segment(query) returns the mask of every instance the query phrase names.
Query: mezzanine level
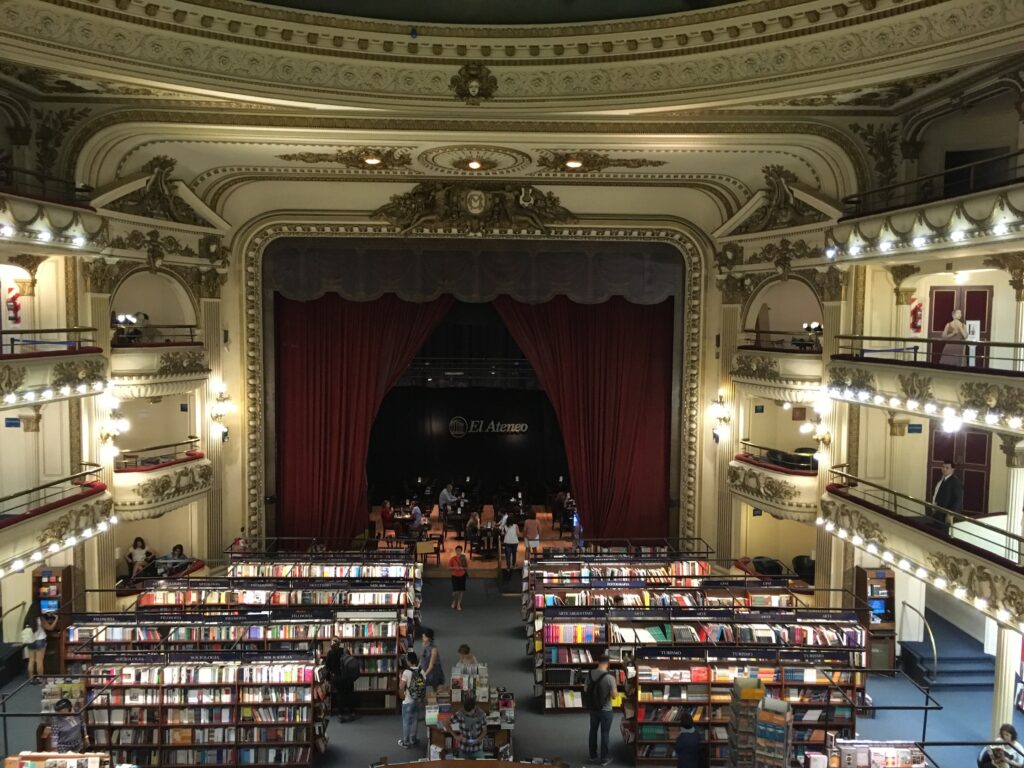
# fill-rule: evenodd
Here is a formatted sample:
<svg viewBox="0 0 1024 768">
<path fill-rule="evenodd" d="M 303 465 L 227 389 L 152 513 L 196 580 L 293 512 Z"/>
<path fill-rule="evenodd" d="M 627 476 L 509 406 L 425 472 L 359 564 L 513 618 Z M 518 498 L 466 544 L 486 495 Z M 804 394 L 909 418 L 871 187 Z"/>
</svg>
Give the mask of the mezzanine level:
<svg viewBox="0 0 1024 768">
<path fill-rule="evenodd" d="M 122 449 L 115 464 L 111 488 L 115 512 L 121 519 L 128 520 L 158 517 L 171 510 L 197 500 L 209 491 L 213 483 L 213 468 L 200 447 L 200 439 L 194 435 L 181 441 L 132 449 Z"/>
<path fill-rule="evenodd" d="M 107 379 L 107 361 L 102 349 L 95 342 L 95 327 L 75 327 L 70 328 L 15 330 L 0 331 L 0 409 L 23 408 L 49 402 L 95 394 L 105 388 Z"/>
</svg>

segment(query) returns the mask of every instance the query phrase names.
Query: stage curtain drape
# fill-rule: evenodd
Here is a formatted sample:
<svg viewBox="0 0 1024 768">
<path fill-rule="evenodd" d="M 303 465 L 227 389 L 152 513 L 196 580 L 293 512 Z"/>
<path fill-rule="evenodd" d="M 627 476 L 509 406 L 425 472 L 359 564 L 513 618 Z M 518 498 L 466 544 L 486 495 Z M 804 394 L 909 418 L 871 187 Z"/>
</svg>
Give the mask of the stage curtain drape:
<svg viewBox="0 0 1024 768">
<path fill-rule="evenodd" d="M 282 536 L 347 540 L 367 527 L 366 463 L 371 429 L 383 398 L 395 384 L 452 304 L 451 296 L 424 303 L 409 303 L 388 294 L 370 302 L 352 302 L 330 293 L 310 302 L 293 301 L 275 294 L 275 317 L 278 485 L 277 490 L 277 533 Z"/>
<path fill-rule="evenodd" d="M 523 304 L 504 296 L 493 302 L 516 341 L 532 365 L 551 400 L 559 421 L 566 451 L 573 492 L 588 539 L 613 536 L 660 537 L 668 534 L 668 481 L 673 307 L 671 299 L 656 305 L 636 305 L 617 297 L 598 305 L 578 305 L 561 296 L 543 304 Z"/>
</svg>

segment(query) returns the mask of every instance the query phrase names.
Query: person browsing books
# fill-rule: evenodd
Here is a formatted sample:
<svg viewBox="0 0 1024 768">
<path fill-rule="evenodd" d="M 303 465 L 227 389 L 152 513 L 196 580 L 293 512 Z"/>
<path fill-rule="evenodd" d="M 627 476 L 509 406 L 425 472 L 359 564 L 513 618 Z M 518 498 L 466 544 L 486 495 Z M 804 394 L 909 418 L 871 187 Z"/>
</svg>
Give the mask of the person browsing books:
<svg viewBox="0 0 1024 768">
<path fill-rule="evenodd" d="M 457 545 L 455 550 L 455 554 L 449 559 L 449 565 L 451 572 L 452 596 L 451 608 L 460 611 L 462 610 L 462 601 L 466 588 L 468 561 L 461 545 Z"/>
<path fill-rule="evenodd" d="M 606 651 L 597 656 L 597 667 L 589 671 L 586 678 L 585 701 L 590 714 L 589 743 L 590 760 L 598 761 L 604 767 L 612 762 L 609 756 L 609 735 L 614 716 L 612 701 L 618 694 L 615 676 L 609 669 L 610 658 Z M 598 733 L 600 729 L 600 752 L 598 752 Z"/>
<path fill-rule="evenodd" d="M 704 764 L 700 761 L 702 745 L 700 732 L 695 728 L 691 714 L 684 711 L 679 718 L 678 722 L 680 730 L 674 745 L 676 760 L 676 768 L 698 768 Z"/>
<path fill-rule="evenodd" d="M 44 729 L 43 738 L 49 740 L 54 751 L 68 753 L 82 753 L 89 747 L 89 737 L 84 723 L 80 715 L 73 713 L 72 702 L 66 698 L 61 698 L 54 704 L 54 714 L 48 726 Z"/>
<path fill-rule="evenodd" d="M 401 715 L 402 719 L 402 737 L 398 741 L 399 746 L 409 749 L 418 745 L 417 725 L 419 706 L 424 697 L 425 685 L 422 674 L 418 667 L 419 659 L 414 651 L 409 651 L 406 657 L 407 668 L 402 672 L 399 683 L 399 695 L 402 699 Z"/>
<path fill-rule="evenodd" d="M 454 726 L 459 726 L 457 731 L 460 756 L 464 759 L 471 760 L 485 759 L 484 740 L 487 732 L 486 721 L 486 714 L 477 705 L 475 697 L 467 694 L 463 701 L 463 706 L 453 714 L 448 725 L 450 732 L 455 733 Z"/>
<path fill-rule="evenodd" d="M 1002 724 L 999 730 L 999 742 L 984 748 L 978 758 L 977 765 L 981 768 L 1021 768 L 1024 764 L 1024 748 L 1018 740 L 1018 734 L 1013 724 Z"/>
</svg>

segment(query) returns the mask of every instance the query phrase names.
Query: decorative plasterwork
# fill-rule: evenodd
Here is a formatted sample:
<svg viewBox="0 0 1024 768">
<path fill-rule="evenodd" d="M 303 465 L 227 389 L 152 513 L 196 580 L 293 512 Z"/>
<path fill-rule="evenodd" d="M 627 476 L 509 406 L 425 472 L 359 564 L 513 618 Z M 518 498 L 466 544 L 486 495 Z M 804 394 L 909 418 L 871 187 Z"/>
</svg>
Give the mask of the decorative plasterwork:
<svg viewBox="0 0 1024 768">
<path fill-rule="evenodd" d="M 727 98 L 736 88 L 755 93 L 760 82 L 798 86 L 810 81 L 827 90 L 863 72 L 874 72 L 900 64 L 911 68 L 944 53 L 949 67 L 963 64 L 983 37 L 993 56 L 1012 51 L 1024 13 L 1016 3 L 991 0 L 951 0 L 932 7 L 901 3 L 878 13 L 874 3 L 842 2 L 811 8 L 805 3 L 790 13 L 750 13 L 749 3 L 702 22 L 685 13 L 650 22 L 583 26 L 577 36 L 564 27 L 472 29 L 439 27 L 430 44 L 409 38 L 409 29 L 314 14 L 289 15 L 281 9 L 264 9 L 274 20 L 260 18 L 258 5 L 207 1 L 233 11 L 206 13 L 200 6 L 103 0 L 68 8 L 26 0 L 4 0 L 1 28 L 39 58 L 59 48 L 65 59 L 102 57 L 109 68 L 152 78 L 158 68 L 172 68 L 193 87 L 215 87 L 231 81 L 259 82 L 261 97 L 319 95 L 322 103 L 378 99 L 442 103 L 453 99 L 449 87 L 453 69 L 471 61 L 494 61 L 501 101 L 542 100 L 550 104 L 553 96 L 583 100 L 646 100 L 665 94 L 696 99 L 709 91 Z M 657 28 L 658 33 L 623 34 L 622 29 Z M 151 34 L 154 27 L 167 31 L 157 39 Z"/>
<path fill-rule="evenodd" d="M 27 375 L 27 368 L 23 366 L 19 366 L 8 364 L 0 365 L 0 395 L 7 395 L 16 392 L 23 384 Z"/>
<path fill-rule="evenodd" d="M 44 547 L 53 542 L 62 542 L 70 535 L 89 527 L 95 530 L 99 523 L 110 516 L 112 504 L 111 494 L 105 493 L 101 495 L 88 497 L 82 503 L 73 505 L 65 509 L 58 518 L 52 520 L 36 535 L 36 541 L 39 546 Z"/>
<path fill-rule="evenodd" d="M 699 492 L 699 417 L 703 292 L 704 277 L 701 252 L 710 253 L 710 246 L 697 231 L 682 223 L 643 227 L 589 223 L 586 227 L 552 227 L 542 235 L 526 231 L 513 235 L 499 231 L 481 233 L 487 236 L 550 239 L 665 242 L 676 246 L 684 263 L 684 282 L 682 298 L 682 361 L 680 443 L 683 484 L 680 505 L 680 534 L 686 536 L 696 535 Z M 247 530 L 254 535 L 262 535 L 265 530 L 265 406 L 262 265 L 264 251 L 269 242 L 278 238 L 346 236 L 369 237 L 394 237 L 392 228 L 372 224 L 352 225 L 280 222 L 266 225 L 239 242 L 244 244 L 246 361 L 246 413 L 243 421 L 247 443 L 244 473 L 247 486 Z M 418 236 L 447 239 L 452 235 L 442 228 L 423 231 Z"/>
<path fill-rule="evenodd" d="M 994 411 L 999 413 L 1018 414 L 1024 412 L 1024 388 L 1010 385 L 1001 385 L 983 382 L 963 382 L 959 388 L 960 402 L 962 407 Z"/>
<path fill-rule="evenodd" d="M 989 610 L 993 612 L 1004 609 L 1010 613 L 1010 624 L 1015 627 L 1024 617 L 1024 586 L 1019 578 L 1008 578 L 1001 570 L 975 558 L 959 556 L 952 552 L 936 551 L 929 554 L 927 563 L 928 567 L 941 576 L 950 584 L 964 587 L 967 591 L 967 600 L 984 600 Z"/>
<path fill-rule="evenodd" d="M 428 170 L 440 173 L 450 174 L 454 172 L 463 173 L 501 173 L 510 174 L 523 171 L 531 164 L 531 157 L 524 152 L 507 147 L 488 145 L 447 145 L 426 150 L 419 154 L 418 159 Z M 474 167 L 471 163 L 479 164 Z"/>
<path fill-rule="evenodd" d="M 138 230 L 132 230 L 125 234 L 112 237 L 109 244 L 111 248 L 120 250 L 145 251 L 147 262 L 152 271 L 163 265 L 166 256 L 174 255 L 187 259 L 195 259 L 200 255 L 189 245 L 180 241 L 177 237 L 152 229 L 144 233 Z"/>
<path fill-rule="evenodd" d="M 777 102 L 763 102 L 760 106 L 814 107 L 889 108 L 910 98 L 920 92 L 960 73 L 958 69 L 878 84 L 874 84 L 820 95 L 790 98 Z"/>
<path fill-rule="evenodd" d="M 498 82 L 486 65 L 481 63 L 467 63 L 460 68 L 458 72 L 450 78 L 448 86 L 456 98 L 468 105 L 478 106 L 484 101 L 488 101 L 494 98 L 495 93 L 498 89 Z"/>
<path fill-rule="evenodd" d="M 104 204 L 107 209 L 144 217 L 200 226 L 209 226 L 208 222 L 197 214 L 178 194 L 178 186 L 185 183 L 171 177 L 178 161 L 168 156 L 159 155 L 152 158 L 143 165 L 141 171 L 146 177 L 142 186 L 126 195 Z"/>
<path fill-rule="evenodd" d="M 732 492 L 742 495 L 758 506 L 767 509 L 773 516 L 809 522 L 816 516 L 818 505 L 816 477 L 808 476 L 800 477 L 753 466 L 734 459 L 729 465 L 727 471 L 727 485 Z M 802 514 L 793 515 L 794 511 Z"/>
<path fill-rule="evenodd" d="M 652 160 L 645 158 L 613 158 L 609 154 L 590 150 L 573 150 L 571 151 L 544 151 L 538 157 L 536 163 L 539 168 L 551 171 L 573 174 L 579 174 L 600 172 L 610 168 L 616 168 L 635 169 L 647 167 L 657 167 L 666 165 L 668 161 Z"/>
<path fill-rule="evenodd" d="M 100 247 L 105 244 L 107 221 L 103 216 L 86 209 L 52 202 L 20 197 L 0 192 L 0 225 L 8 225 L 15 231 L 9 241 L 17 244 L 26 251 L 38 251 L 31 256 L 47 256 L 56 253 L 68 253 Z M 45 243 L 40 242 L 36 233 L 38 227 L 47 228 L 52 234 L 51 240 Z"/>
<path fill-rule="evenodd" d="M 748 234 L 786 228 L 827 221 L 829 217 L 796 197 L 790 185 L 798 183 L 797 175 L 780 165 L 768 165 L 761 169 L 765 179 L 765 188 L 766 194 L 760 206 L 753 212 L 737 227 L 732 230 L 729 234 Z"/>
<path fill-rule="evenodd" d="M 873 162 L 877 186 L 884 187 L 896 183 L 898 179 L 899 162 L 901 157 L 900 136 L 900 127 L 897 122 L 861 125 L 856 123 L 850 124 L 850 129 L 860 138 Z"/>
<path fill-rule="evenodd" d="M 79 122 L 88 116 L 91 112 L 89 108 L 43 109 L 32 109 L 34 129 L 33 133 L 36 155 L 36 170 L 45 175 L 53 175 L 61 147 L 69 131 Z"/>
<path fill-rule="evenodd" d="M 416 229 L 439 226 L 461 233 L 477 234 L 490 230 L 506 231 L 511 230 L 545 231 L 549 224 L 575 221 L 573 214 L 563 207 L 555 195 L 528 185 L 487 182 L 427 182 L 418 184 L 410 192 L 392 196 L 390 202 L 373 212 L 372 217 L 386 220 L 406 234 Z"/>
<path fill-rule="evenodd" d="M 851 535 L 858 534 L 866 541 L 873 542 L 880 546 L 885 546 L 888 540 L 882 526 L 857 505 L 838 500 L 826 493 L 820 503 L 821 514 L 826 520 L 834 523 L 836 527 L 847 530 Z"/>
<path fill-rule="evenodd" d="M 175 395 L 192 394 L 205 382 L 207 375 L 166 376 L 160 377 L 145 374 L 139 375 L 120 375 L 114 374 L 112 378 L 113 390 L 113 395 L 121 400 L 142 399 L 152 400 Z"/>
<path fill-rule="evenodd" d="M 107 361 L 99 351 L 76 351 L 72 353 L 49 356 L 23 356 L 29 359 L 0 361 L 0 396 L 33 392 L 37 402 L 56 402 L 69 399 L 73 409 L 79 397 L 97 394 L 92 385 L 106 381 L 105 373 Z M 22 409 L 26 408 L 26 401 L 22 398 L 16 402 L 0 401 L 0 410 Z M 76 388 L 81 384 L 86 385 L 81 393 Z M 41 394 L 49 389 L 45 399 Z M 60 391 L 65 386 L 69 387 L 68 391 Z"/>
<path fill-rule="evenodd" d="M 162 376 L 179 375 L 194 373 L 210 373 L 207 365 L 205 351 L 199 350 L 165 352 L 160 355 L 157 374 Z"/>
<path fill-rule="evenodd" d="M 393 147 L 349 147 L 336 149 L 332 152 L 308 152 L 280 154 L 275 157 L 283 160 L 308 164 L 326 163 L 340 165 L 347 168 L 366 170 L 391 170 L 410 166 L 412 161 L 409 149 Z"/>
<path fill-rule="evenodd" d="M 828 368 L 828 386 L 840 389 L 848 388 L 857 391 L 866 391 L 873 393 L 876 389 L 875 377 L 872 373 L 858 368 L 839 365 L 830 364 Z"/>
<path fill-rule="evenodd" d="M 126 347 L 116 348 L 111 351 L 111 380 L 115 388 L 114 395 L 123 399 L 164 397 L 169 395 L 193 392 L 206 381 L 209 375 L 205 353 L 202 347 L 188 346 L 161 345 L 153 347 Z"/>
<path fill-rule="evenodd" d="M 1024 252 L 996 254 L 986 257 L 983 265 L 1003 270 L 1009 274 L 1009 284 L 1014 289 L 1017 302 L 1024 301 Z"/>
<path fill-rule="evenodd" d="M 747 260 L 747 264 L 769 263 L 773 264 L 777 272 L 785 275 L 790 273 L 792 262 L 798 260 L 822 259 L 824 255 L 823 249 L 817 245 L 811 245 L 802 239 L 791 241 L 783 237 L 778 243 L 768 243 L 758 252 L 751 255 Z"/>
<path fill-rule="evenodd" d="M 929 402 L 933 397 L 931 377 L 916 373 L 898 374 L 896 377 L 899 384 L 899 390 L 904 399 L 911 400 L 916 400 L 921 403 Z"/>
<path fill-rule="evenodd" d="M 169 265 L 165 268 L 178 275 L 196 299 L 219 299 L 221 295 L 221 290 L 227 278 L 226 272 L 220 271 L 214 268 L 187 267 L 178 265 Z"/>
<path fill-rule="evenodd" d="M 821 383 L 821 353 L 798 354 L 760 350 L 756 352 L 742 351 L 736 354 L 730 376 L 751 394 L 778 401 L 797 403 L 810 401 L 818 393 Z"/>
<path fill-rule="evenodd" d="M 30 274 L 29 291 L 22 290 L 22 295 L 29 296 L 34 295 L 34 290 L 36 283 L 36 276 L 39 266 L 47 260 L 48 256 L 43 255 L 23 254 L 17 254 L 6 259 L 11 263 L 23 269 Z"/>
<path fill-rule="evenodd" d="M 87 291 L 99 294 L 111 294 L 115 287 L 127 273 L 138 267 L 138 263 L 127 260 L 108 261 L 101 258 L 83 262 L 83 270 Z"/>
<path fill-rule="evenodd" d="M 777 360 L 766 356 L 746 354 L 736 355 L 731 375 L 735 377 L 773 381 L 779 381 L 781 377 Z"/>
<path fill-rule="evenodd" d="M 112 489 L 114 510 L 122 520 L 148 519 L 157 517 L 197 499 L 211 489 L 213 480 L 213 469 L 208 459 L 196 459 L 191 461 L 143 472 L 114 472 Z"/>
<path fill-rule="evenodd" d="M 55 363 L 52 367 L 50 379 L 50 385 L 55 389 L 66 387 L 76 388 L 80 384 L 91 385 L 98 382 L 105 382 L 107 365 L 103 359 L 93 358 L 88 358 L 77 360 L 69 360 Z"/>
</svg>

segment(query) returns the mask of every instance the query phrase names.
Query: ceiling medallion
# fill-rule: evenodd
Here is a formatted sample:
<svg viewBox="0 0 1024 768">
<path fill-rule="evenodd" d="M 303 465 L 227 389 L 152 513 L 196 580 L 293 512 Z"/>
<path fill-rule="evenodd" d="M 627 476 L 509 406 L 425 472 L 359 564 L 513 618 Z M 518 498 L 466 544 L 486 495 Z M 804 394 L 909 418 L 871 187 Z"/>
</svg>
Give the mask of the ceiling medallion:
<svg viewBox="0 0 1024 768">
<path fill-rule="evenodd" d="M 491 100 L 498 87 L 497 79 L 493 76 L 487 66 L 479 63 L 469 63 L 462 66 L 457 74 L 450 79 L 449 88 L 454 94 L 455 98 L 461 100 L 467 105 L 478 106 L 482 101 Z"/>
<path fill-rule="evenodd" d="M 333 152 L 306 152 L 277 155 L 278 159 L 314 164 L 321 163 L 332 163 L 355 169 L 373 169 L 388 170 L 410 166 L 412 159 L 408 149 L 389 147 L 364 147 L 360 148 L 338 149 Z"/>
<path fill-rule="evenodd" d="M 667 165 L 667 161 L 651 160 L 643 158 L 613 158 L 606 154 L 588 150 L 578 150 L 576 151 L 547 151 L 542 153 L 537 160 L 538 167 L 546 170 L 562 172 L 577 173 L 599 172 L 611 168 L 623 168 L 634 169 L 644 167 L 656 167 Z"/>
<path fill-rule="evenodd" d="M 455 145 L 437 147 L 425 150 L 418 157 L 418 161 L 431 171 L 450 174 L 455 172 L 466 173 L 479 173 L 486 172 L 502 174 L 514 173 L 524 169 L 532 162 L 529 155 L 516 149 L 490 145 Z"/>
</svg>

